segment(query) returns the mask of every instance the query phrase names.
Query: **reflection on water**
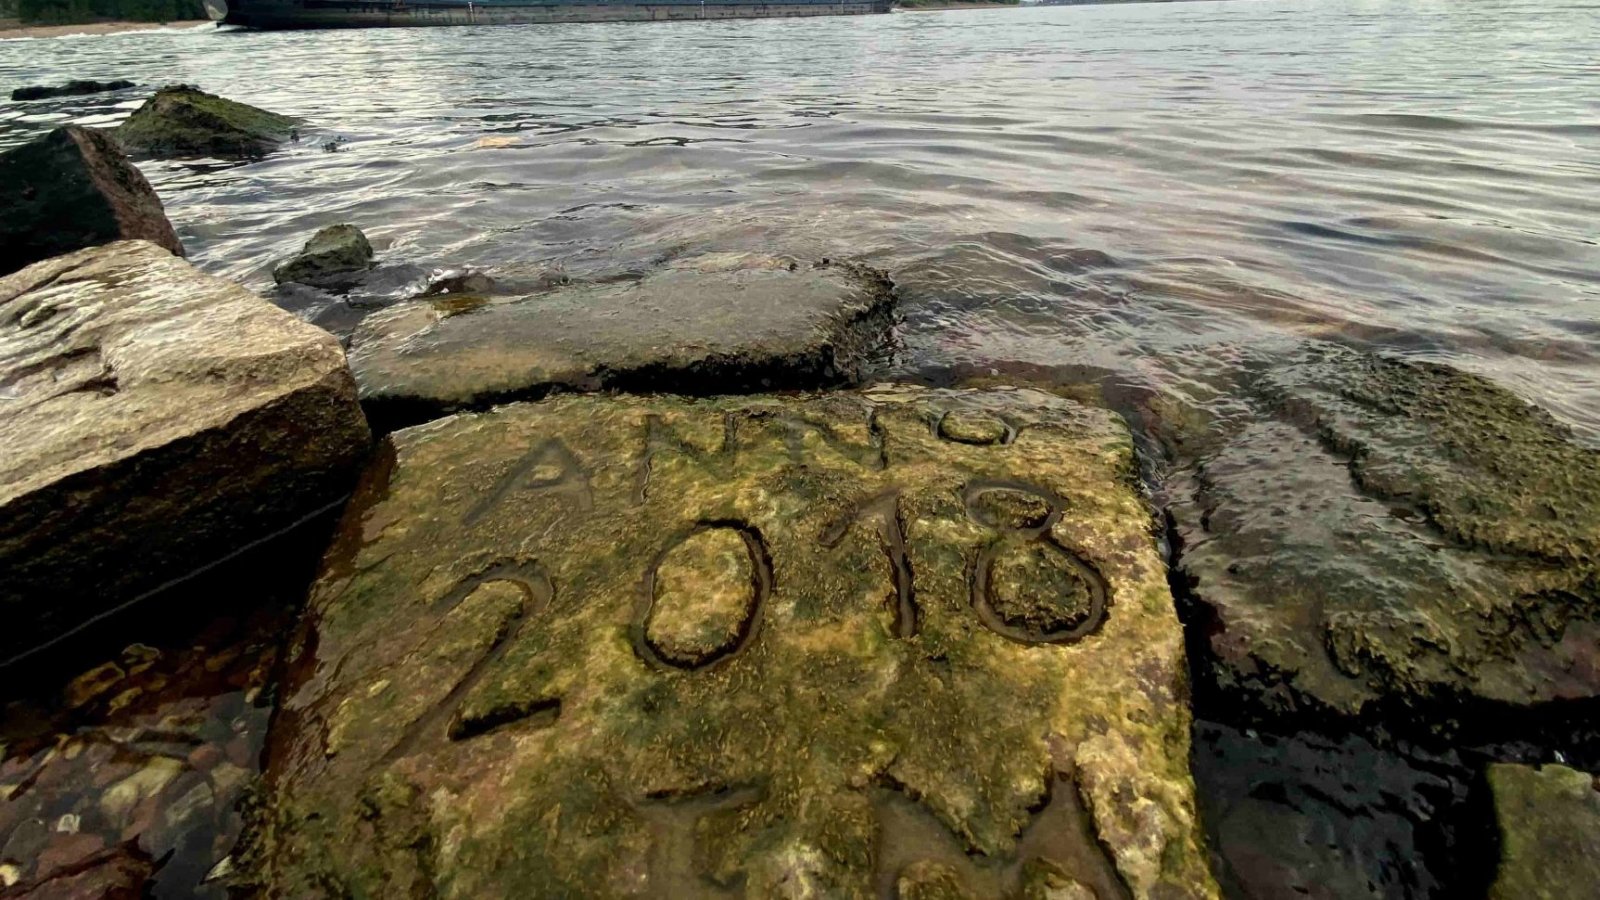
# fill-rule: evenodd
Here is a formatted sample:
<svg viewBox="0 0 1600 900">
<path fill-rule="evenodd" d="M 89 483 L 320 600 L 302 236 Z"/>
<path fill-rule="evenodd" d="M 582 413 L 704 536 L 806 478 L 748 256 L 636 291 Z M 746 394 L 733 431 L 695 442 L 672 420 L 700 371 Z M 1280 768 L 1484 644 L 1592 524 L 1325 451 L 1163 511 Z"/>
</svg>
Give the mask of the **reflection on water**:
<svg viewBox="0 0 1600 900">
<path fill-rule="evenodd" d="M 146 165 L 199 265 L 264 288 L 268 269 L 322 224 L 350 220 L 366 228 L 391 260 L 585 276 L 635 269 L 673 249 L 750 248 L 823 256 L 866 255 L 895 273 L 907 295 L 906 366 L 913 370 L 964 364 L 1091 365 L 1202 404 L 1237 359 L 1303 336 L 1334 337 L 1456 363 L 1492 376 L 1599 439 L 1600 190 L 1600 19 L 1592 8 L 1539 0 L 1488 0 L 1472 3 L 1268 0 L 913 14 L 831 20 L 393 30 L 288 34 L 192 32 L 0 43 L 0 84 L 117 76 L 152 84 L 181 80 L 313 121 L 319 128 L 286 152 L 242 169 Z M 135 106 L 148 91 L 2 107 L 0 145 L 66 120 L 106 124 Z M 349 138 L 339 153 L 320 150 L 330 136 Z"/>
</svg>

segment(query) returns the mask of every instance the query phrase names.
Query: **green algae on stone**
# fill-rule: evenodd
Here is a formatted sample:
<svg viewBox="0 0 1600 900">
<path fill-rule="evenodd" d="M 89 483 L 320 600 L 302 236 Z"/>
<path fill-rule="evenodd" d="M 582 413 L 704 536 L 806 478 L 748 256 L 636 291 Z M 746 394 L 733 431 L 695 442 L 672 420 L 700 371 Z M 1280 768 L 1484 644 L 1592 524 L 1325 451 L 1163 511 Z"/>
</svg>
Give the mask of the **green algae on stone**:
<svg viewBox="0 0 1600 900">
<path fill-rule="evenodd" d="M 339 224 L 320 229 L 303 247 L 297 255 L 274 268 L 273 277 L 276 283 L 292 282 L 316 286 L 331 286 L 346 282 L 373 266 L 374 253 L 368 239 L 360 229 L 350 224 Z"/>
<path fill-rule="evenodd" d="M 1491 900 L 1559 900 L 1600 896 L 1600 782 L 1592 775 L 1553 763 L 1537 768 L 1513 764 L 1495 764 L 1488 767 L 1488 780 L 1494 796 L 1495 813 L 1501 836 L 1501 858 L 1498 873 L 1489 893 Z"/>
<path fill-rule="evenodd" d="M 270 896 L 627 897 L 647 896 L 878 897 L 900 885 L 920 896 L 1032 896 L 1086 884 L 1105 897 L 1216 897 L 1194 815 L 1182 640 L 1142 499 L 1132 487 L 1132 440 L 1113 415 L 1038 392 L 883 389 L 813 397 L 690 399 L 567 396 L 436 421 L 391 435 L 391 457 L 365 478 L 316 585 L 268 768 L 272 787 L 246 857 L 253 882 Z M 1089 620 L 1008 629 L 982 614 L 984 562 L 1033 548 L 1094 585 Z M 940 437 L 938 423 L 953 410 L 1006 422 L 1007 442 L 978 446 Z M 1048 508 L 1044 518 L 994 519 L 974 498 L 992 490 L 1029 495 Z"/>
<path fill-rule="evenodd" d="M 1377 707 L 1480 700 L 1522 706 L 1600 694 L 1600 452 L 1583 446 L 1549 416 L 1483 378 L 1451 369 L 1318 345 L 1261 373 L 1255 387 L 1258 416 L 1233 423 L 1175 483 L 1173 513 L 1182 546 L 1181 566 L 1195 600 L 1213 621 L 1203 627 L 1217 686 L 1251 696 L 1272 713 L 1328 710 L 1357 715 Z"/>
<path fill-rule="evenodd" d="M 220 97 L 186 85 L 171 85 L 160 89 L 113 132 L 118 142 L 135 157 L 176 158 L 210 157 L 228 159 L 252 159 L 262 157 L 291 136 L 298 120 Z"/>
</svg>

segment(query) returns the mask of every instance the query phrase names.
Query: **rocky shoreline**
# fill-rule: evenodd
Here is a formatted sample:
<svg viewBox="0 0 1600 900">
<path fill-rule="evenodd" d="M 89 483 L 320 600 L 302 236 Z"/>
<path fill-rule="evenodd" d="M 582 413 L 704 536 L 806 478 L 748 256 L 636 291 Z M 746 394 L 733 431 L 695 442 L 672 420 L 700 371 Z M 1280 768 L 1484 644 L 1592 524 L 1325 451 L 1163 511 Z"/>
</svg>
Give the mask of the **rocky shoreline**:
<svg viewBox="0 0 1600 900">
<path fill-rule="evenodd" d="M 152 190 L 126 156 L 257 159 L 299 136 L 303 123 L 180 86 L 163 89 L 114 132 L 69 127 L 0 156 L 0 209 L 15 234 L 0 267 L 0 502 L 2 672 L 51 672 L 28 697 L 9 697 L 0 744 L 0 897 L 186 895 L 1113 897 L 1279 896 L 1317 889 L 1413 896 L 1540 896 L 1576 896 L 1600 880 L 1600 749 L 1600 453 L 1487 379 L 1320 343 L 1251 369 L 1232 417 L 1207 416 L 1160 395 L 1113 403 L 1075 386 L 993 376 L 944 385 L 878 384 L 898 317 L 893 275 L 855 262 L 735 253 L 665 257 L 649 271 L 609 283 L 500 284 L 486 273 L 456 272 L 359 318 L 340 339 L 250 292 L 194 270 Z M 325 228 L 274 271 L 279 305 L 415 274 L 379 257 L 357 227 Z M 177 603 L 195 626 L 185 646 L 126 644 L 124 608 Z M 1349 827 L 1320 835 L 1306 809 L 1337 806 Z"/>
</svg>

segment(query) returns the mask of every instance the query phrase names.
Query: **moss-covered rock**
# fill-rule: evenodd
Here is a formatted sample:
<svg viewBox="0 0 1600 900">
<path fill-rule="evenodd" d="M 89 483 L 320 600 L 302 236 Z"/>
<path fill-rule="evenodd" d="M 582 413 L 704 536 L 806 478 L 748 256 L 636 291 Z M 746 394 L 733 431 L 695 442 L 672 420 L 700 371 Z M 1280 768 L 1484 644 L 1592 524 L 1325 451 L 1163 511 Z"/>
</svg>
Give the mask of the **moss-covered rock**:
<svg viewBox="0 0 1600 900">
<path fill-rule="evenodd" d="M 1173 508 L 1183 545 L 1181 565 L 1206 621 L 1200 625 L 1219 687 L 1256 697 L 1270 712 L 1363 711 L 1480 701 L 1526 705 L 1600 694 L 1600 452 L 1582 446 L 1549 416 L 1481 377 L 1442 367 L 1320 347 L 1260 375 L 1256 392 L 1259 413 L 1207 447 Z"/>
<path fill-rule="evenodd" d="M 351 224 L 340 224 L 322 228 L 304 245 L 300 253 L 276 267 L 273 272 L 274 280 L 279 284 L 290 282 L 315 286 L 336 286 L 350 283 L 373 266 L 374 253 L 369 241 L 360 229 Z"/>
<path fill-rule="evenodd" d="M 1595 776 L 1556 764 L 1534 767 L 1510 764 L 1494 764 L 1488 770 L 1502 846 L 1500 867 L 1489 895 L 1493 900 L 1575 900 L 1600 897 L 1600 783 Z"/>
<path fill-rule="evenodd" d="M 251 159 L 262 157 L 291 136 L 297 120 L 223 98 L 186 85 L 163 87 L 114 131 L 117 139 L 135 157 Z"/>
<path fill-rule="evenodd" d="M 641 399 L 570 396 L 446 419 L 393 434 L 387 459 L 367 474 L 314 591 L 268 766 L 272 789 L 245 866 L 272 896 L 630 897 L 635 896 L 863 897 L 1072 896 L 1215 897 L 1194 817 L 1182 642 L 1144 503 L 1134 487 L 1131 439 L 1114 416 L 1038 392 L 884 389 L 811 398 Z M 948 416 L 1004 422 L 1005 438 L 985 445 L 941 437 Z M 1030 591 L 1029 610 L 1046 608 L 1048 583 L 1071 613 L 1006 619 L 1011 590 Z M 999 569 L 1023 551 L 1048 578 Z"/>
</svg>

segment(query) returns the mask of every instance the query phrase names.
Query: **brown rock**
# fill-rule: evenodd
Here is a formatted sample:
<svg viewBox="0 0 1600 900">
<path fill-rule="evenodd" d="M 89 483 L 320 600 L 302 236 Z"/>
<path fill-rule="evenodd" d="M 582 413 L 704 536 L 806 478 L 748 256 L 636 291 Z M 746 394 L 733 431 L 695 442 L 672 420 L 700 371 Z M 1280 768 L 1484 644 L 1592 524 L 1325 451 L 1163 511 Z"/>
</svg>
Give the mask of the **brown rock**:
<svg viewBox="0 0 1600 900">
<path fill-rule="evenodd" d="M 0 279 L 0 567 L 1 660 L 339 501 L 368 449 L 368 433 L 338 340 L 231 283 L 207 276 L 148 242 L 122 242 L 53 259 Z"/>
<path fill-rule="evenodd" d="M 164 211 L 160 200 L 142 174 L 126 158 L 122 148 L 107 133 L 91 128 L 66 126 L 0 155 L 0 275 L 8 274 L 27 265 L 65 253 L 118 240 L 147 239 L 180 256 L 185 252 Z"/>
</svg>

